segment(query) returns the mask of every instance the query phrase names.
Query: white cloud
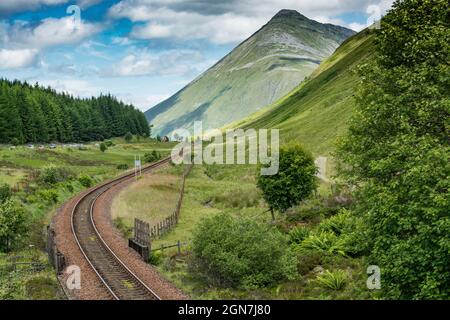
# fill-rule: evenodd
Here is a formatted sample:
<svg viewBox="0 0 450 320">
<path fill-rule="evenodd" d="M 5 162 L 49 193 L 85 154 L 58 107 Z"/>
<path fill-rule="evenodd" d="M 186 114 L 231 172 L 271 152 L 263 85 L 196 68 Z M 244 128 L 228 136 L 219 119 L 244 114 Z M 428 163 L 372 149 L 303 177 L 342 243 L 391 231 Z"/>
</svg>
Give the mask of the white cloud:
<svg viewBox="0 0 450 320">
<path fill-rule="evenodd" d="M 123 0 L 110 8 L 109 15 L 114 18 L 127 18 L 134 22 L 144 22 L 144 25 L 134 26 L 130 36 L 141 39 L 169 38 L 182 39 L 206 39 L 218 44 L 235 43 L 243 40 L 262 26 L 278 11 L 282 9 L 294 9 L 311 18 L 323 22 L 332 23 L 355 28 L 362 27 L 354 23 L 346 25 L 343 21 L 331 18 L 346 12 L 366 12 L 369 5 L 378 5 L 382 14 L 391 6 L 393 0 L 314 0 L 233 0 L 216 2 L 199 0 Z"/>
<path fill-rule="evenodd" d="M 103 0 L 78 0 L 77 3 L 82 9 L 85 9 L 89 7 L 100 3 Z"/>
<path fill-rule="evenodd" d="M 0 49 L 0 69 L 9 69 L 27 67 L 35 63 L 38 55 L 38 50 L 34 49 L 22 49 L 16 50 Z"/>
<path fill-rule="evenodd" d="M 14 12 L 18 12 L 22 10 L 34 10 L 38 8 L 43 5 L 56 5 L 65 3 L 69 0 L 0 0 L 0 15 L 5 14 L 9 14 Z"/>
<path fill-rule="evenodd" d="M 8 68 L 18 68 L 27 66 L 33 63 L 36 56 L 42 49 L 53 46 L 78 43 L 90 37 L 101 30 L 101 26 L 97 24 L 78 22 L 70 16 L 58 19 L 54 18 L 43 19 L 37 26 L 24 21 L 18 20 L 12 23 L 0 22 L 0 41 L 4 55 L 9 57 L 11 52 L 17 52 L 17 57 L 13 57 L 9 58 L 10 62 L 5 61 L 1 61 L 0 64 L 4 66 L 8 65 Z"/>
<path fill-rule="evenodd" d="M 93 35 L 101 30 L 101 26 L 98 24 L 86 23 L 82 21 L 78 23 L 73 17 L 69 16 L 58 19 L 54 18 L 49 18 L 42 20 L 40 24 L 36 26 L 33 26 L 28 23 L 21 21 L 17 21 L 13 24 L 8 26 L 8 37 L 5 44 L 12 46 L 31 48 L 43 48 L 56 45 L 77 43 Z"/>
<path fill-rule="evenodd" d="M 178 51 L 174 50 L 165 51 L 157 54 L 153 54 L 146 50 L 140 50 L 135 49 L 133 52 L 128 54 L 117 63 L 110 67 L 100 70 L 99 75 L 106 77 L 121 77 L 144 76 L 184 75 L 192 72 L 197 73 L 199 68 L 203 67 L 204 58 L 199 52 L 187 50 L 182 50 Z"/>
</svg>

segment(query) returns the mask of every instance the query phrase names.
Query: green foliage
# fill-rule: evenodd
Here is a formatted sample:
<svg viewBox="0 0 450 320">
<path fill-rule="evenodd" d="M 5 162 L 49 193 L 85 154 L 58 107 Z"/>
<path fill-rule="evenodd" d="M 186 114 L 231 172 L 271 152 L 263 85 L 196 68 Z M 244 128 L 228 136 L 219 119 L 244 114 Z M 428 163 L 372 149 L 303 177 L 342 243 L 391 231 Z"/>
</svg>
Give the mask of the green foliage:
<svg viewBox="0 0 450 320">
<path fill-rule="evenodd" d="M 10 142 L 13 146 L 18 146 L 20 144 L 20 140 L 17 138 L 15 137 L 11 139 Z"/>
<path fill-rule="evenodd" d="M 109 140 L 105 140 L 104 142 L 107 147 L 110 148 L 108 147 L 113 147 L 115 145 L 113 141 Z"/>
<path fill-rule="evenodd" d="M 115 226 L 122 234 L 127 239 L 132 237 L 133 229 L 133 228 L 127 226 L 127 225 L 122 217 L 118 217 L 114 219 L 114 224 Z"/>
<path fill-rule="evenodd" d="M 0 186 L 0 204 L 4 203 L 7 200 L 12 197 L 12 192 L 10 186 L 7 184 L 3 184 L 1 185 Z"/>
<path fill-rule="evenodd" d="M 117 169 L 120 170 L 125 170 L 129 169 L 129 168 L 128 164 L 119 164 L 118 166 L 117 164 Z"/>
<path fill-rule="evenodd" d="M 348 278 L 347 272 L 340 270 L 333 271 L 325 270 L 324 273 L 317 276 L 317 281 L 322 287 L 334 290 L 342 290 L 345 286 L 347 282 Z"/>
<path fill-rule="evenodd" d="M 46 277 L 42 276 L 38 276 L 28 280 L 25 284 L 25 291 L 28 297 L 32 300 L 54 300 L 59 295 L 57 290 L 58 286 L 54 278 Z"/>
<path fill-rule="evenodd" d="M 163 254 L 160 252 L 162 251 L 152 251 L 149 257 L 149 261 L 148 262 L 152 265 L 157 266 L 161 264 L 163 260 Z"/>
<path fill-rule="evenodd" d="M 27 229 L 27 223 L 26 219 L 25 210 L 19 205 L 11 199 L 9 199 L 4 202 L 0 204 L 0 252 L 7 252 L 13 248 L 13 246 L 17 246 L 21 238 L 26 235 Z"/>
<path fill-rule="evenodd" d="M 214 180 L 216 177 L 219 171 L 219 168 L 217 164 L 206 164 L 202 167 L 204 167 L 204 172 L 209 178 Z"/>
<path fill-rule="evenodd" d="M 258 205 L 261 198 L 260 194 L 258 193 L 256 189 L 252 189 L 248 190 L 236 189 L 238 190 L 231 190 L 222 194 L 216 195 L 213 198 L 214 203 L 224 205 L 225 207 L 236 208 L 241 208 L 239 209 L 245 208 L 254 207 Z"/>
<path fill-rule="evenodd" d="M 392 11 L 382 20 L 382 28 L 377 35 L 377 50 L 375 59 L 361 68 L 362 81 L 356 95 L 357 112 L 351 123 L 348 135 L 340 145 L 338 155 L 345 164 L 340 171 L 349 183 L 359 186 L 355 211 L 364 223 L 364 233 L 371 251 L 371 263 L 381 267 L 383 278 L 383 294 L 385 298 L 404 299 L 448 299 L 450 295 L 450 243 L 447 238 L 450 233 L 449 201 L 450 173 L 449 149 L 450 83 L 450 24 L 447 0 L 426 1 L 405 0 L 396 2 Z"/>
<path fill-rule="evenodd" d="M 257 183 L 258 187 L 262 190 L 264 198 L 271 208 L 283 212 L 310 196 L 317 186 L 317 183 L 315 175 L 317 171 L 312 155 L 304 150 L 299 144 L 293 143 L 281 146 L 279 156 L 279 172 L 274 175 L 259 175 Z"/>
<path fill-rule="evenodd" d="M 101 142 L 103 143 L 100 143 L 99 148 L 101 152 L 105 152 L 108 148 L 105 143 Z"/>
<path fill-rule="evenodd" d="M 42 182 L 48 185 L 55 185 L 56 183 L 63 182 L 70 178 L 71 177 L 71 173 L 66 169 L 61 167 L 49 166 L 43 169 L 40 174 L 40 178 Z"/>
<path fill-rule="evenodd" d="M 94 180 L 89 176 L 83 174 L 78 177 L 78 181 L 79 181 L 81 185 L 87 188 L 92 187 L 94 183 Z"/>
<path fill-rule="evenodd" d="M 40 190 L 39 193 L 39 197 L 43 200 L 49 203 L 57 203 L 58 201 L 58 194 L 57 190 L 53 189 L 49 189 L 47 190 Z"/>
<path fill-rule="evenodd" d="M 299 244 L 309 236 L 310 232 L 310 230 L 304 227 L 294 227 L 289 233 L 289 243 L 292 244 Z"/>
<path fill-rule="evenodd" d="M 161 154 L 155 150 L 153 150 L 153 151 L 144 155 L 144 160 L 146 163 L 150 163 L 155 162 L 161 159 Z"/>
<path fill-rule="evenodd" d="M 128 143 L 130 143 L 132 141 L 133 137 L 132 133 L 131 132 L 127 132 L 127 133 L 124 137 L 125 141 Z"/>
<path fill-rule="evenodd" d="M 279 231 L 266 225 L 247 219 L 237 219 L 225 214 L 204 219 L 195 231 L 193 242 L 193 250 L 197 258 L 201 261 L 206 273 L 213 276 L 218 281 L 226 285 L 247 287 L 258 286 L 265 286 L 280 280 L 293 278 L 295 274 L 295 259 L 288 249 L 286 239 Z"/>
<path fill-rule="evenodd" d="M 314 232 L 316 233 L 311 233 L 308 237 L 304 239 L 296 249 L 300 254 L 307 254 L 311 252 L 321 253 L 326 255 L 339 254 L 343 256 L 346 256 L 345 248 L 338 238 L 334 233 L 330 232 Z"/>
<path fill-rule="evenodd" d="M 123 136 L 128 132 L 135 134 L 148 135 L 149 131 L 148 124 L 143 113 L 132 106 L 124 104 L 110 95 L 103 95 L 97 98 L 83 99 L 75 98 L 64 93 L 60 94 L 49 88 L 40 87 L 37 85 L 33 86 L 25 82 L 12 81 L 0 79 L 0 143 L 11 143 L 15 145 L 30 142 L 50 142 L 54 141 L 63 142 L 102 140 L 116 136 Z"/>
</svg>

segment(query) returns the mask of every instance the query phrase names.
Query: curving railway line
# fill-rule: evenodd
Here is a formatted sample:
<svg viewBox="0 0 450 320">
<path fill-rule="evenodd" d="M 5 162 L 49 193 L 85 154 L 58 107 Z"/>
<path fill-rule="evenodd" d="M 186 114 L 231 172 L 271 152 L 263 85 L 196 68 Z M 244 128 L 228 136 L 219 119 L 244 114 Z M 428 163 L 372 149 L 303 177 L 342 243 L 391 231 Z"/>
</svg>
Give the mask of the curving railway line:
<svg viewBox="0 0 450 320">
<path fill-rule="evenodd" d="M 93 217 L 93 209 L 96 202 L 99 197 L 113 187 L 134 177 L 134 172 L 120 177 L 94 188 L 81 198 L 78 201 L 73 208 L 71 216 L 71 229 L 76 242 L 84 257 L 110 295 L 111 299 L 120 300 L 161 300 L 159 296 L 150 288 L 134 273 L 127 266 L 113 251 L 104 240 L 98 230 Z M 167 158 L 163 160 L 143 168 L 142 172 L 147 172 L 157 168 L 167 163 L 171 158 Z"/>
</svg>

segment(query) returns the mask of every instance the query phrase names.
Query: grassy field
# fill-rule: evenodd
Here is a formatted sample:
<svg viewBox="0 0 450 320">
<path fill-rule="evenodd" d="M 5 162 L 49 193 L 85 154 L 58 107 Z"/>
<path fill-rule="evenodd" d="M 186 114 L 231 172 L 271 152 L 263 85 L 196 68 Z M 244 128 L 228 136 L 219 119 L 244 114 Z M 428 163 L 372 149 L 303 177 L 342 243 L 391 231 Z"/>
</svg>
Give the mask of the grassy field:
<svg viewBox="0 0 450 320">
<path fill-rule="evenodd" d="M 155 172 L 135 182 L 127 188 L 121 191 L 114 200 L 112 208 L 112 218 L 115 220 L 119 218 L 123 224 L 128 227 L 132 227 L 134 223 L 134 217 L 148 222 L 153 225 L 170 215 L 174 211 L 179 196 L 181 179 L 179 170 L 183 167 L 170 167 L 168 168 L 162 168 Z"/>
<path fill-rule="evenodd" d="M 347 282 L 345 288 L 341 290 L 335 290 L 324 287 L 316 281 L 317 274 L 310 270 L 296 280 L 283 282 L 270 287 L 248 290 L 237 288 L 223 287 L 211 284 L 206 277 L 190 268 L 191 262 L 195 259 L 192 254 L 191 249 L 193 233 L 201 220 L 206 217 L 214 216 L 222 212 L 227 212 L 236 217 L 248 217 L 263 223 L 271 224 L 271 218 L 266 206 L 255 184 L 256 170 L 254 166 L 243 165 L 225 166 L 194 166 L 186 181 L 186 192 L 182 207 L 179 223 L 174 229 L 162 237 L 152 242 L 152 248 L 155 249 L 156 265 L 161 274 L 195 299 L 350 299 L 356 297 L 363 299 L 372 298 L 371 293 L 365 289 L 366 276 L 364 268 L 365 264 L 363 260 L 337 256 L 324 258 L 321 262 L 307 262 L 316 264 L 325 270 L 345 270 L 347 277 Z M 303 211 L 320 203 L 331 195 L 331 190 L 328 184 L 321 183 L 318 194 L 305 204 L 293 209 L 288 215 L 277 215 L 277 228 L 286 233 L 298 223 L 303 226 L 314 227 L 327 217 L 327 212 L 324 217 L 313 212 L 314 216 L 303 219 Z M 144 179 L 151 181 L 152 185 L 173 181 L 167 179 L 167 175 L 181 177 L 181 171 L 179 167 L 170 167 Z M 179 241 L 187 244 L 182 247 L 182 253 L 178 254 L 176 247 L 159 251 L 161 246 L 175 245 Z M 152 205 L 149 201 L 147 213 L 143 220 L 151 221 L 154 217 L 150 213 Z M 143 195 L 146 191 L 136 189 L 137 195 Z M 140 181 L 134 185 L 146 184 Z M 302 218 L 292 218 L 302 214 Z"/>
<path fill-rule="evenodd" d="M 160 152 L 163 156 L 168 155 L 174 144 L 157 142 L 153 140 L 142 138 L 138 141 L 127 143 L 122 139 L 113 139 L 113 145 L 105 152 L 101 152 L 97 143 L 91 143 L 78 148 L 67 148 L 59 146 L 55 149 L 31 149 L 22 145 L 14 149 L 7 146 L 0 146 L 0 184 L 7 184 L 15 188 L 19 182 L 19 190 L 13 194 L 13 199 L 23 207 L 26 212 L 29 230 L 26 236 L 21 240 L 20 245 L 11 252 L 0 255 L 0 299 L 53 299 L 60 298 L 53 269 L 48 264 L 45 249 L 44 231 L 59 206 L 72 197 L 87 187 L 80 182 L 80 177 L 87 176 L 91 178 L 93 184 L 112 178 L 123 172 L 126 167 L 133 168 L 135 155 L 143 156 L 147 153 L 154 150 Z M 40 181 L 45 168 L 54 167 L 62 170 L 68 176 L 54 184 L 48 184 Z M 43 265 L 42 270 L 35 270 L 31 268 L 20 268 L 14 271 L 12 262 L 15 256 L 26 262 L 38 261 Z"/>
</svg>

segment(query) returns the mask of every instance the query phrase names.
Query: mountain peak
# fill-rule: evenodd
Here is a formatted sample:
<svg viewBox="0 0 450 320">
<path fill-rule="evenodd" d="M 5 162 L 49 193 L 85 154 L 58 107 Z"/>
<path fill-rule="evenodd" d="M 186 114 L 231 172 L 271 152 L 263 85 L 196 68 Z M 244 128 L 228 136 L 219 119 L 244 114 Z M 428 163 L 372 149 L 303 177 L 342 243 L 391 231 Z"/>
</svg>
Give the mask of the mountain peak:
<svg viewBox="0 0 450 320">
<path fill-rule="evenodd" d="M 306 17 L 297 11 L 296 10 L 282 9 L 271 19 L 274 20 L 272 19 L 289 18 L 294 18 L 307 19 Z"/>
</svg>

